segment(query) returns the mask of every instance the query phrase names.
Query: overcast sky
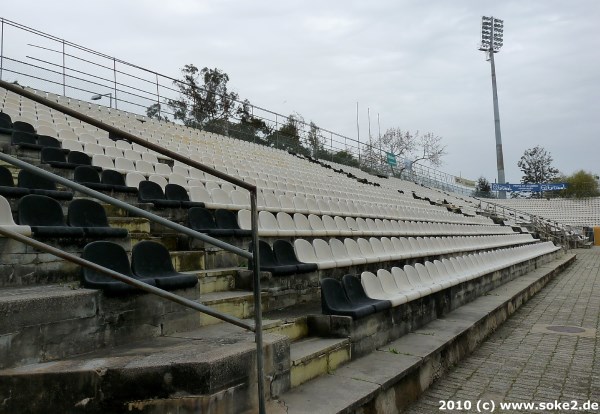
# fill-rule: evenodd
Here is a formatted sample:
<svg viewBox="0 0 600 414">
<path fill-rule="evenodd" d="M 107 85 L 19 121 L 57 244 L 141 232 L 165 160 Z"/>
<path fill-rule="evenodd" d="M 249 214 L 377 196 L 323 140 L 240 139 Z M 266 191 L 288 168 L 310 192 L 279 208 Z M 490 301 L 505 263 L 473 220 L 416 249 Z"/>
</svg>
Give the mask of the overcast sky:
<svg viewBox="0 0 600 414">
<path fill-rule="evenodd" d="M 378 113 L 382 132 L 391 127 L 432 132 L 443 137 L 448 152 L 441 170 L 474 179 L 482 175 L 493 181 L 497 177 L 490 68 L 479 48 L 481 15 L 491 15 L 504 20 L 504 45 L 496 60 L 502 134 L 507 182 L 519 182 L 521 174 L 516 165 L 524 150 L 540 144 L 550 151 L 559 170 L 568 174 L 582 168 L 599 174 L 600 139 L 600 2 L 596 0 L 488 0 L 294 1 L 190 0 L 62 1 L 7 0 L 3 2 L 0 16 L 176 78 L 185 63 L 219 68 L 230 74 L 230 87 L 252 103 L 285 114 L 296 112 L 320 126 L 356 138 L 356 105 L 359 101 L 362 141 L 367 135 L 367 107 L 371 112 L 371 132 L 376 135 Z"/>
</svg>

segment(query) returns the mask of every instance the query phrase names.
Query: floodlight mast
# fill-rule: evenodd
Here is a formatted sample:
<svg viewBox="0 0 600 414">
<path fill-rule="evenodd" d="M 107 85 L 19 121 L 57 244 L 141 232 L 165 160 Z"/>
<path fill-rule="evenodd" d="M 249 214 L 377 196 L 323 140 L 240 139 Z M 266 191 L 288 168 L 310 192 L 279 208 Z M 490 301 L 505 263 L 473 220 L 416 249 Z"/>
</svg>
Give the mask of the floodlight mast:
<svg viewBox="0 0 600 414">
<path fill-rule="evenodd" d="M 492 82 L 493 98 L 494 118 L 498 177 L 498 183 L 501 184 L 505 183 L 505 176 L 503 155 L 498 103 L 495 67 L 494 54 L 498 53 L 503 44 L 503 20 L 492 17 L 482 16 L 482 34 L 480 50 L 486 52 L 486 60 L 490 61 Z M 500 190 L 498 197 L 503 199 L 506 198 L 506 192 Z"/>
</svg>

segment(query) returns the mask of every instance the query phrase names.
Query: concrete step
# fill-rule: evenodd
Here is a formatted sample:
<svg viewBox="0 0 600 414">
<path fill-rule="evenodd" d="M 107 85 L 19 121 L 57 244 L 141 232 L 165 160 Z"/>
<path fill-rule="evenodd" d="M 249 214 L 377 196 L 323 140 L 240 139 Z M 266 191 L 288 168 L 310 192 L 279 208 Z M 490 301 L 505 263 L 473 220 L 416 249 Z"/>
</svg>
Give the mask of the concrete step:
<svg viewBox="0 0 600 414">
<path fill-rule="evenodd" d="M 215 310 L 241 319 L 246 319 L 254 316 L 254 300 L 252 292 L 242 291 L 224 291 L 220 292 L 214 292 L 201 295 L 199 302 Z M 201 326 L 206 326 L 222 322 L 211 316 L 204 314 L 200 314 L 199 319 Z M 261 297 L 262 306 L 263 310 L 267 310 L 265 306 L 267 294 L 262 292 Z"/>
<path fill-rule="evenodd" d="M 123 228 L 127 229 L 131 233 L 146 233 L 146 234 L 150 232 L 150 224 L 149 220 L 144 218 L 138 217 L 109 217 L 108 220 L 110 227 Z"/>
<path fill-rule="evenodd" d="M 86 354 L 79 357 L 0 370 L 0 398 L 4 401 L 2 412 L 42 413 L 51 412 L 128 412 L 133 411 L 145 413 L 172 412 L 208 412 L 237 413 L 256 407 L 256 347 L 253 333 L 229 324 L 221 324 L 163 336 Z M 263 337 L 265 365 L 265 377 L 270 378 L 267 387 L 271 389 L 286 388 L 289 369 L 289 354 L 288 341 L 285 337 L 266 333 Z"/>
<path fill-rule="evenodd" d="M 290 348 L 291 368 L 290 376 L 291 384 L 291 388 L 296 387 L 310 380 L 329 373 L 335 370 L 343 363 L 350 361 L 351 357 L 350 342 L 348 338 L 327 338 L 309 337 L 297 341 L 291 344 Z"/>
<path fill-rule="evenodd" d="M 236 267 L 241 267 L 245 266 L 246 260 L 232 253 L 219 249 L 208 249 L 206 250 L 177 250 L 171 251 L 171 255 L 176 271 L 186 271 L 223 268 Z"/>
<path fill-rule="evenodd" d="M 271 413 L 301 414 L 312 413 L 332 414 L 358 412 L 375 412 L 400 413 L 450 367 L 474 350 L 479 344 L 524 303 L 543 288 L 549 281 L 575 260 L 575 255 L 567 254 L 541 266 L 536 269 L 497 288 L 398 339 L 358 359 L 352 361 L 330 374 L 319 377 L 286 392 L 270 405 Z"/>
</svg>

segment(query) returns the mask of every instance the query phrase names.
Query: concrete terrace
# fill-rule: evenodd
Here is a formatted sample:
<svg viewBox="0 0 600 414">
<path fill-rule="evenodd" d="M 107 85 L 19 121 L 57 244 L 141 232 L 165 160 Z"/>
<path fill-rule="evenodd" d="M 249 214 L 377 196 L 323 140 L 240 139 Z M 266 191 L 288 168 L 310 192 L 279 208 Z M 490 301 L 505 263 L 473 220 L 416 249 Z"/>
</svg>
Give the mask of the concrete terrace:
<svg viewBox="0 0 600 414">
<path fill-rule="evenodd" d="M 570 250 L 569 255 L 578 257 L 560 272 L 555 272 L 539 292 L 527 300 L 502 323 L 502 312 L 493 311 L 505 297 L 512 297 L 509 302 L 520 304 L 515 292 L 544 278 L 548 271 L 541 268 L 507 284 L 400 339 L 317 380 L 286 393 L 271 408 L 272 412 L 301 413 L 388 413 L 405 412 L 415 414 L 440 412 L 441 401 L 471 402 L 471 410 L 463 408 L 460 412 L 477 412 L 476 401 L 494 401 L 497 412 L 570 412 L 559 409 L 541 411 L 522 408 L 500 410 L 499 402 L 576 402 L 580 407 L 587 401 L 600 403 L 600 361 L 598 350 L 600 334 L 600 248 Z M 465 332 L 474 331 L 472 321 L 482 317 L 485 312 L 497 313 L 491 335 L 480 343 L 463 345 L 474 339 L 460 341 Z M 462 360 L 456 355 L 462 352 L 467 356 Z M 583 410 L 582 412 L 598 412 L 598 410 Z M 433 363 L 423 363 L 428 357 Z M 426 389 L 421 395 L 419 388 Z"/>
<path fill-rule="evenodd" d="M 492 400 L 496 402 L 550 402 L 556 400 L 563 402 L 577 401 L 580 405 L 588 400 L 600 402 L 600 246 L 587 250 L 577 250 L 577 259 L 574 264 L 550 282 L 544 289 L 521 308 L 484 343 L 469 356 L 428 389 L 417 402 L 406 411 L 412 414 L 428 413 L 438 411 L 441 400 L 465 401 Z M 583 328 L 582 332 L 577 329 L 570 329 L 573 333 L 558 332 L 546 329 L 550 326 L 563 326 Z"/>
</svg>

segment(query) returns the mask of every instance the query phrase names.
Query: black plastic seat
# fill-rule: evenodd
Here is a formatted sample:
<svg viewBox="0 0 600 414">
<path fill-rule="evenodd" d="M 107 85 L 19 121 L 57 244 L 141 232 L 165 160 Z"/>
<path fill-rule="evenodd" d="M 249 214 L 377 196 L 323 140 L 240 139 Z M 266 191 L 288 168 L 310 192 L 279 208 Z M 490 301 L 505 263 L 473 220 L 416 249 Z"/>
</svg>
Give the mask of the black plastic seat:
<svg viewBox="0 0 600 414">
<path fill-rule="evenodd" d="M 106 184 L 101 183 L 99 174 L 97 170 L 89 166 L 80 165 L 75 168 L 74 173 L 74 181 L 89 188 L 100 191 L 111 191 L 111 186 Z"/>
<path fill-rule="evenodd" d="M 45 135 L 38 135 L 37 140 L 37 141 L 41 148 L 48 147 L 57 148 L 61 148 L 61 146 L 60 141 L 53 137 Z M 62 149 L 63 152 L 68 153 L 68 149 Z"/>
<path fill-rule="evenodd" d="M 74 164 L 68 162 L 65 154 L 62 149 L 58 148 L 50 147 L 46 147 L 41 149 L 40 158 L 42 163 L 48 164 L 52 167 L 56 168 L 73 169 L 78 165 Z"/>
<path fill-rule="evenodd" d="M 26 122 L 20 121 L 14 121 L 12 125 L 14 131 L 27 133 L 35 136 L 36 135 L 36 131 L 34 127 L 30 124 Z"/>
<path fill-rule="evenodd" d="M 55 200 L 49 197 L 41 195 L 30 194 L 25 196 L 19 200 L 18 207 L 18 224 L 30 226 L 34 235 L 38 237 L 84 237 L 84 232 L 83 228 L 77 227 L 69 227 L 65 221 L 61 205 Z"/>
<path fill-rule="evenodd" d="M 170 255 L 166 247 L 159 243 L 151 241 L 141 241 L 134 246 L 132 250 L 132 271 L 140 278 L 153 279 L 158 287 L 168 290 L 173 289 L 187 288 L 195 286 L 198 282 L 197 276 L 178 272 L 174 269 Z"/>
<path fill-rule="evenodd" d="M 67 161 L 71 164 L 78 165 L 89 166 L 93 168 L 98 171 L 102 171 L 102 168 L 98 166 L 92 166 L 92 161 L 89 155 L 85 153 L 78 151 L 70 151 L 67 157 Z"/>
<path fill-rule="evenodd" d="M 31 194 L 45 195 L 60 200 L 71 200 L 73 197 L 73 193 L 69 191 L 61 191 L 57 190 L 56 184 L 52 181 L 41 176 L 30 172 L 26 170 L 20 170 L 18 177 L 18 186 L 29 189 Z"/>
<path fill-rule="evenodd" d="M 96 241 L 86 245 L 83 251 L 82 258 L 127 276 L 137 279 L 150 285 L 155 286 L 155 282 L 153 278 L 147 279 L 138 277 L 132 273 L 127 254 L 121 246 L 112 242 L 104 241 Z M 82 283 L 84 287 L 96 289 L 101 289 L 108 293 L 119 294 L 134 292 L 141 292 L 137 288 L 86 267 L 82 267 Z"/>
<path fill-rule="evenodd" d="M 236 237 L 248 237 L 252 235 L 251 230 L 240 229 L 236 215 L 233 211 L 224 209 L 217 209 L 214 213 L 215 217 L 215 221 L 219 229 L 233 230 Z"/>
<path fill-rule="evenodd" d="M 358 319 L 369 315 L 375 313 L 375 308 L 370 305 L 355 305 L 350 302 L 346 294 L 342 285 L 338 280 L 330 278 L 325 278 L 321 280 L 321 297 L 322 313 L 326 315 L 332 315 L 349 316 L 354 319 Z"/>
<path fill-rule="evenodd" d="M 282 264 L 278 262 L 269 244 L 263 240 L 259 240 L 259 252 L 260 270 L 270 272 L 272 275 L 277 276 L 295 274 L 298 270 L 295 265 Z M 250 251 L 253 251 L 253 244 L 250 242 Z M 252 269 L 252 261 L 249 261 L 249 269 Z"/>
<path fill-rule="evenodd" d="M 103 170 L 101 176 L 101 183 L 108 185 L 110 185 L 112 190 L 116 192 L 131 193 L 137 193 L 138 189 L 135 187 L 130 187 L 126 185 L 125 180 L 123 176 L 120 172 L 113 170 L 107 169 L 109 170 Z"/>
<path fill-rule="evenodd" d="M 10 198 L 15 198 L 30 194 L 30 192 L 28 188 L 15 187 L 13 178 L 11 173 L 9 169 L 3 166 L 0 166 L 0 195 Z"/>
<path fill-rule="evenodd" d="M 300 262 L 297 257 L 295 253 L 293 245 L 289 241 L 285 240 L 276 240 L 273 245 L 273 251 L 276 258 L 279 263 L 283 265 L 293 265 L 297 267 L 297 273 L 306 273 L 316 271 L 318 268 L 317 264 L 313 263 L 308 263 Z"/>
<path fill-rule="evenodd" d="M 33 149 L 36 150 L 40 150 L 42 147 L 38 144 L 36 135 L 26 132 L 13 130 L 11 137 L 11 145 L 17 146 L 23 148 Z"/>
<path fill-rule="evenodd" d="M 358 277 L 348 274 L 343 276 L 342 282 L 346 295 L 351 303 L 354 305 L 372 305 L 376 311 L 388 309 L 392 307 L 392 301 L 372 299 L 367 296 L 361 283 Z"/>
<path fill-rule="evenodd" d="M 110 227 L 104 208 L 98 203 L 92 200 L 86 199 L 78 199 L 71 202 L 68 208 L 67 221 L 70 226 L 83 228 L 86 236 L 93 237 L 109 237 L 122 238 L 128 236 L 128 230 L 123 228 L 114 228 Z"/>
<path fill-rule="evenodd" d="M 152 181 L 140 181 L 138 189 L 138 200 L 143 203 L 152 203 L 155 207 L 164 208 L 177 208 L 181 207 L 181 202 L 174 200 L 167 200 L 160 185 Z"/>
<path fill-rule="evenodd" d="M 213 236 L 221 237 L 228 236 L 234 236 L 235 234 L 234 229 L 219 229 L 213 216 L 209 210 L 201 207 L 193 207 L 188 210 L 188 227 L 194 230 Z"/>
<path fill-rule="evenodd" d="M 3 132 L 7 132 L 12 131 L 13 126 L 12 125 L 12 121 L 11 116 L 3 112 L 0 112 L 0 128 Z"/>
<path fill-rule="evenodd" d="M 165 187 L 165 195 L 166 199 L 171 200 L 179 201 L 182 208 L 205 207 L 205 204 L 201 202 L 196 202 L 190 201 L 189 196 L 185 188 L 177 184 L 167 184 Z"/>
</svg>

